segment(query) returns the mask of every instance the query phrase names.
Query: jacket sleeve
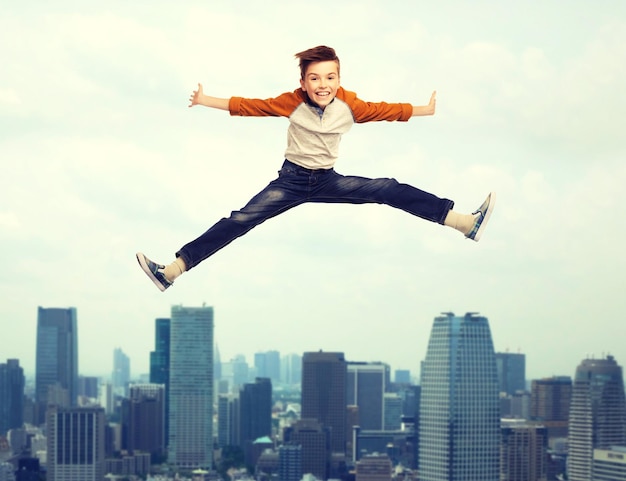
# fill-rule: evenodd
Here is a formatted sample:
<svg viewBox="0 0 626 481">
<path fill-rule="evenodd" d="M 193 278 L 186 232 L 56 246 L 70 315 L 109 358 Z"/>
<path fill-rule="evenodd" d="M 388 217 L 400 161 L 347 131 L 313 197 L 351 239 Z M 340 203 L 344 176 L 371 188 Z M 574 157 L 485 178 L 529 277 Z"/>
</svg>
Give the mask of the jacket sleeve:
<svg viewBox="0 0 626 481">
<path fill-rule="evenodd" d="M 408 121 L 413 112 L 413 108 L 412 104 L 406 103 L 366 102 L 358 98 L 355 93 L 341 89 L 337 92 L 337 97 L 345 101 L 352 111 L 356 123 L 362 123 L 374 121 Z"/>
<path fill-rule="evenodd" d="M 302 103 L 304 99 L 300 89 L 293 92 L 284 93 L 275 98 L 265 99 L 252 99 L 240 97 L 231 97 L 229 101 L 229 107 L 230 115 L 235 116 L 278 116 L 289 117 L 296 107 Z"/>
</svg>

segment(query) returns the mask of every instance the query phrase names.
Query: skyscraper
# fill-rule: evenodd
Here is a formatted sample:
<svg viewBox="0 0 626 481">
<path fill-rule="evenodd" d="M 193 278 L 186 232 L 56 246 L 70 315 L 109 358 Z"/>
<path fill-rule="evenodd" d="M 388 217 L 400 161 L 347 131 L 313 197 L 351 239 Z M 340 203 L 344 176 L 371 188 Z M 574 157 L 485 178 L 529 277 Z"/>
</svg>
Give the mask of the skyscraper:
<svg viewBox="0 0 626 481">
<path fill-rule="evenodd" d="M 171 320 L 168 318 L 157 318 L 155 321 L 155 349 L 150 354 L 150 383 L 168 385 L 169 383 L 170 345 L 170 336 Z"/>
<path fill-rule="evenodd" d="M 500 420 L 499 415 L 499 394 L 496 362 L 488 319 L 471 312 L 460 318 L 451 313 L 445 313 L 434 320 L 421 377 L 420 429 L 419 436 L 419 468 L 421 481 L 499 481 Z"/>
<path fill-rule="evenodd" d="M 6 435 L 10 429 L 21 428 L 24 422 L 23 415 L 23 408 L 25 379 L 23 371 L 19 364 L 19 360 L 15 359 L 8 359 L 6 363 L 0 363 L 0 436 Z"/>
<path fill-rule="evenodd" d="M 162 462 L 165 453 L 164 420 L 164 386 L 159 384 L 131 384 L 130 389 L 130 397 L 122 401 L 123 448 L 133 454 L 137 452 L 146 452 L 151 454 L 153 460 L 158 463 Z"/>
<path fill-rule="evenodd" d="M 328 475 L 330 467 L 330 460 L 331 456 L 330 451 L 331 436 L 330 429 L 314 419 L 300 419 L 290 427 L 285 429 L 285 440 L 286 444 L 301 445 L 301 467 L 302 473 L 310 473 L 320 480 L 328 479 Z"/>
<path fill-rule="evenodd" d="M 396 369 L 394 375 L 394 382 L 398 384 L 410 384 L 411 382 L 411 375 L 410 370 L 400 369 Z"/>
<path fill-rule="evenodd" d="M 169 392 L 170 370 L 170 338 L 171 322 L 170 318 L 157 318 L 155 321 L 155 346 L 154 351 L 150 352 L 150 383 L 164 385 L 165 389 L 164 397 L 165 423 L 164 429 L 165 443 L 167 444 L 169 437 Z"/>
<path fill-rule="evenodd" d="M 247 383 L 243 385 L 239 391 L 239 444 L 243 450 L 247 466 L 256 464 L 258 457 L 261 453 L 257 451 L 257 441 L 261 438 L 271 438 L 272 434 L 272 383 L 269 378 L 263 377 L 257 377 L 254 383 Z"/>
<path fill-rule="evenodd" d="M 99 378 L 96 376 L 79 376 L 78 383 L 79 381 L 78 394 L 79 396 L 83 396 L 89 398 L 96 399 L 98 396 L 99 382 Z"/>
<path fill-rule="evenodd" d="M 47 426 L 47 481 L 102 481 L 105 474 L 104 469 L 105 447 L 105 417 L 103 408 L 70 408 L 64 409 L 53 406 L 48 409 L 46 418 Z"/>
<path fill-rule="evenodd" d="M 622 369 L 611 355 L 605 359 L 586 359 L 577 367 L 573 385 L 569 424 L 569 453 L 567 463 L 567 472 L 569 481 L 590 481 L 592 473 L 593 449 L 608 449 L 613 446 L 626 446 L 626 407 Z"/>
<path fill-rule="evenodd" d="M 239 396 L 240 422 L 240 442 L 248 462 L 251 460 L 251 451 L 248 447 L 256 440 L 264 436 L 271 437 L 272 431 L 272 385 L 269 378 L 256 378 L 254 383 L 245 383 L 240 390 Z"/>
<path fill-rule="evenodd" d="M 502 429 L 501 462 L 501 479 L 508 481 L 547 481 L 547 459 L 546 452 L 548 445 L 547 431 L 545 427 L 537 424 L 529 424 L 526 420 L 503 420 Z"/>
<path fill-rule="evenodd" d="M 398 393 L 384 393 L 384 419 L 383 430 L 400 430 L 401 428 L 402 417 L 403 399 Z"/>
<path fill-rule="evenodd" d="M 303 361 L 301 404 L 301 419 L 314 419 L 331 430 L 331 452 L 345 453 L 346 445 L 346 417 L 347 413 L 346 392 L 346 381 L 347 367 L 343 352 L 304 352 Z"/>
<path fill-rule="evenodd" d="M 626 481 L 626 446 L 616 446 L 609 449 L 594 449 L 592 476 L 593 481 Z"/>
<path fill-rule="evenodd" d="M 215 346 L 214 357 L 214 379 L 217 383 L 218 382 L 222 379 L 222 373 L 221 358 L 218 346 L 216 342 Z"/>
<path fill-rule="evenodd" d="M 347 368 L 346 401 L 347 405 L 353 405 L 358 406 L 358 411 L 359 425 L 362 429 L 369 430 L 382 430 L 384 427 L 384 394 L 388 389 L 389 383 L 390 369 L 388 365 L 380 362 L 371 363 L 365 362 L 347 362 Z"/>
<path fill-rule="evenodd" d="M 547 428 L 549 437 L 567 437 L 569 415 L 572 391 L 572 379 L 568 376 L 559 376 L 555 377 L 533 380 L 531 384 L 531 396 L 530 417 L 532 420 L 541 421 L 543 425 Z"/>
<path fill-rule="evenodd" d="M 301 481 L 303 473 L 302 468 L 302 446 L 299 444 L 282 444 L 278 450 L 279 454 L 278 477 L 278 481 Z"/>
<path fill-rule="evenodd" d="M 70 405 L 76 405 L 77 401 L 78 379 L 77 315 L 75 308 L 46 308 L 38 307 L 36 358 L 36 401 L 41 408 L 38 422 L 43 422 L 45 407 L 48 402 L 48 393 L 50 388 L 63 389 L 67 394 Z"/>
<path fill-rule="evenodd" d="M 302 378 L 302 356 L 298 354 L 293 353 L 283 356 L 281 359 L 281 379 L 283 383 L 292 385 L 295 384 L 301 384 Z"/>
<path fill-rule="evenodd" d="M 115 391 L 123 396 L 127 396 L 128 392 L 128 385 L 130 381 L 130 358 L 119 348 L 114 348 L 113 360 L 112 383 Z"/>
<path fill-rule="evenodd" d="M 220 394 L 218 397 L 218 410 L 217 414 L 218 418 L 217 429 L 218 429 L 217 440 L 219 446 L 223 447 L 235 444 L 238 437 L 236 432 L 239 424 L 238 422 L 239 418 L 235 412 L 239 404 L 234 395 L 230 394 Z"/>
<path fill-rule="evenodd" d="M 273 350 L 271 351 L 255 353 L 254 360 L 255 368 L 257 369 L 256 376 L 260 378 L 269 378 L 274 386 L 276 384 L 280 381 L 280 355 L 278 351 Z"/>
<path fill-rule="evenodd" d="M 355 481 L 391 481 L 393 470 L 391 459 L 385 454 L 376 453 L 363 456 L 360 460 L 356 462 L 355 471 Z"/>
<path fill-rule="evenodd" d="M 212 428 L 213 402 L 213 307 L 193 307 L 173 306 L 171 312 L 169 421 L 168 463 L 181 467 L 211 469 L 212 463 L 213 435 Z"/>
<path fill-rule="evenodd" d="M 498 372 L 499 390 L 510 395 L 514 395 L 518 391 L 522 391 L 526 390 L 525 368 L 525 355 L 520 353 L 512 353 L 507 352 L 503 353 L 496 353 L 496 363 Z"/>
<path fill-rule="evenodd" d="M 232 390 L 236 392 L 244 384 L 249 381 L 249 368 L 244 355 L 238 354 L 229 361 L 221 364 L 221 370 L 222 380 L 227 380 Z"/>
</svg>

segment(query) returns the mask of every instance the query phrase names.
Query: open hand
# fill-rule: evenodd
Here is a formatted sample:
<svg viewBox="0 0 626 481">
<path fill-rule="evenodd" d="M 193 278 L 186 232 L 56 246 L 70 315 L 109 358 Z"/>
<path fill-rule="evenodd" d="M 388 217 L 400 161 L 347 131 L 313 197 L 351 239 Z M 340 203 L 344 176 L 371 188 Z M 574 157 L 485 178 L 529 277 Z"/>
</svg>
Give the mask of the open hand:
<svg viewBox="0 0 626 481">
<path fill-rule="evenodd" d="M 202 84 L 198 83 L 198 89 L 193 91 L 189 99 L 190 103 L 187 107 L 192 107 L 200 103 L 200 100 L 203 96 L 203 89 Z"/>
<path fill-rule="evenodd" d="M 433 92 L 431 95 L 428 105 L 429 110 L 431 110 L 431 115 L 435 113 L 436 105 L 436 91 L 433 91 Z"/>
</svg>

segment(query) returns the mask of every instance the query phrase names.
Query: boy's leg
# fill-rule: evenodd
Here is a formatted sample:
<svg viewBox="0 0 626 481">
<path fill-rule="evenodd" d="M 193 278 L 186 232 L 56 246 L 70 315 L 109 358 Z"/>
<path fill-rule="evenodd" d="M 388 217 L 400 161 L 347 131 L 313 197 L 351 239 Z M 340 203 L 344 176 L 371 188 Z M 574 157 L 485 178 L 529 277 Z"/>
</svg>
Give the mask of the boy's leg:
<svg viewBox="0 0 626 481">
<path fill-rule="evenodd" d="M 454 204 L 452 200 L 440 198 L 432 194 L 414 187 L 408 184 L 403 184 L 392 178 L 378 178 L 374 179 L 355 176 L 344 176 L 333 171 L 329 176 L 320 178 L 322 181 L 310 200 L 316 202 L 354 203 L 376 203 L 390 205 L 427 220 L 452 227 L 460 231 L 468 238 L 478 241 L 491 214 L 495 201 L 495 194 L 491 193 L 480 208 L 471 214 L 460 214 L 452 210 Z"/>
<path fill-rule="evenodd" d="M 187 271 L 192 268 L 237 238 L 243 235 L 266 220 L 275 216 L 306 201 L 306 182 L 298 182 L 303 179 L 289 177 L 281 171 L 279 177 L 251 199 L 242 209 L 232 212 L 230 216 L 223 218 L 215 224 L 199 237 L 182 247 L 175 255 L 184 259 Z"/>
<path fill-rule="evenodd" d="M 373 179 L 357 176 L 346 176 L 333 172 L 326 176 L 320 176 L 320 182 L 311 196 L 310 201 L 328 203 L 348 203 L 357 204 L 372 203 L 385 204 L 397 208 L 424 219 L 443 224 L 448 214 L 454 205 L 452 200 L 441 198 L 407 184 L 400 183 L 392 178 L 377 178 Z"/>
<path fill-rule="evenodd" d="M 246 204 L 241 210 L 233 211 L 229 217 L 220 220 L 199 237 L 183 246 L 176 254 L 176 259 L 170 265 L 162 265 L 149 260 L 145 255 L 138 253 L 137 258 L 141 267 L 144 271 L 162 291 L 168 288 L 179 275 L 195 266 L 237 238 L 243 235 L 262 222 L 306 201 L 309 183 L 307 177 L 295 175 L 286 163 L 279 172 L 279 177 L 273 181 Z"/>
</svg>

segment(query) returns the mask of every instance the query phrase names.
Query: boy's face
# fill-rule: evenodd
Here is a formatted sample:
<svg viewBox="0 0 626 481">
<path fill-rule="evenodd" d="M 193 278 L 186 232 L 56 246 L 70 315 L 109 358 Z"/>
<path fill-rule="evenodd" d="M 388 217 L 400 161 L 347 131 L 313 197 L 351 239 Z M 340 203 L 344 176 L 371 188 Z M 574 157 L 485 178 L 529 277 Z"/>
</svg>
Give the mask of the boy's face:
<svg viewBox="0 0 626 481">
<path fill-rule="evenodd" d="M 305 78 L 300 81 L 302 90 L 306 92 L 310 100 L 323 109 L 335 98 L 340 83 L 339 76 L 338 65 L 336 61 L 332 60 L 311 63 L 306 70 Z"/>
</svg>

